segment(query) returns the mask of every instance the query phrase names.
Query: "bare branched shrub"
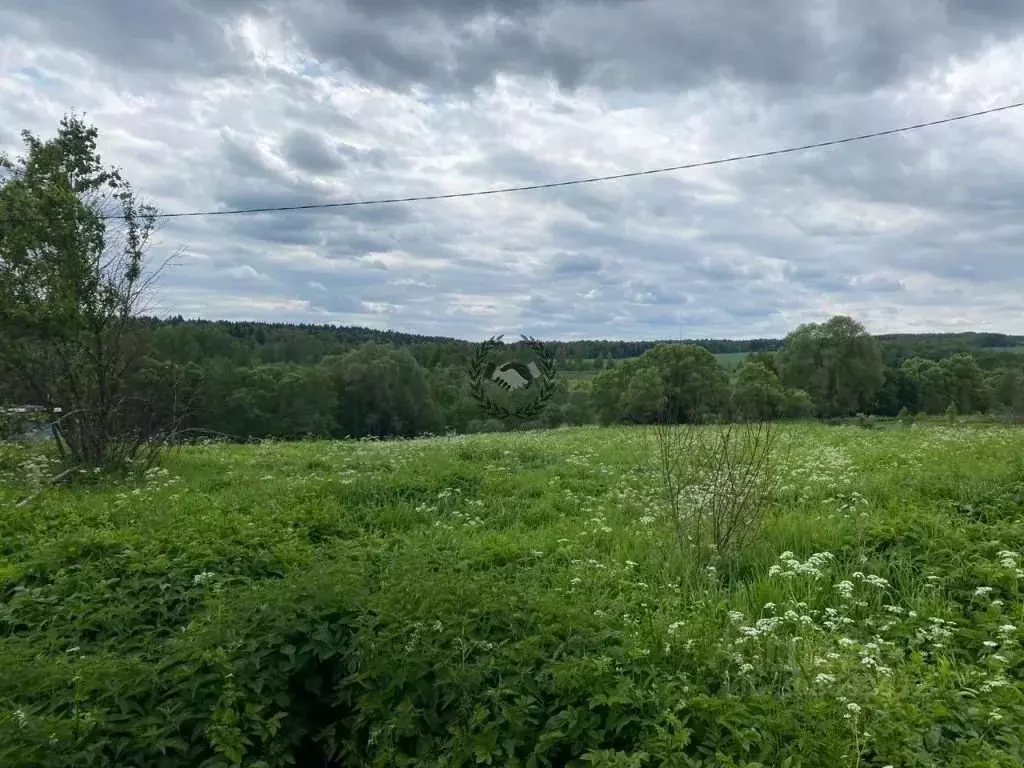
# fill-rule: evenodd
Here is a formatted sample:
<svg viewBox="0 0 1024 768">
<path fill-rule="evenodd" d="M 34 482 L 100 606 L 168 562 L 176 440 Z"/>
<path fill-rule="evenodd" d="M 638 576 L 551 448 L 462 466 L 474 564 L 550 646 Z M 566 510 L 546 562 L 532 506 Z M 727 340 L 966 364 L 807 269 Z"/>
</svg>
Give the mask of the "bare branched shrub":
<svg viewBox="0 0 1024 768">
<path fill-rule="evenodd" d="M 743 550 L 762 527 L 777 477 L 778 424 L 770 421 L 733 422 L 717 425 L 677 424 L 661 421 L 653 429 L 655 461 L 662 498 L 675 530 L 678 545 L 686 551 L 694 568 L 699 570 L 726 556 Z"/>
</svg>

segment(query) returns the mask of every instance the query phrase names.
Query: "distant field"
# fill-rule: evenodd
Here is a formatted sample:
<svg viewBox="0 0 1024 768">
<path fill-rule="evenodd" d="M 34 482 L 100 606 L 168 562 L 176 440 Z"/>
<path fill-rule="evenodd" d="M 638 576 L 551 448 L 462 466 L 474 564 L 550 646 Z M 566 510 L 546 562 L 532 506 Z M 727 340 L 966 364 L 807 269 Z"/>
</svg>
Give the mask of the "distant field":
<svg viewBox="0 0 1024 768">
<path fill-rule="evenodd" d="M 751 354 L 747 352 L 738 352 L 734 353 L 718 353 L 713 355 L 722 366 L 728 369 L 736 367 Z M 593 370 L 589 371 L 573 371 L 563 370 L 557 372 L 561 375 L 570 380 L 585 380 L 597 375 L 600 371 Z M 616 364 L 621 364 L 624 360 L 615 360 Z"/>
<path fill-rule="evenodd" d="M 736 367 L 749 356 L 750 352 L 738 352 L 736 353 L 718 353 L 714 355 L 716 359 L 723 367 L 730 368 Z"/>
<path fill-rule="evenodd" d="M 1024 719 L 1024 475 L 1024 430 L 996 427 L 884 429 L 791 425 L 784 427 L 766 524 L 749 548 L 697 574 L 691 571 L 659 491 L 646 428 L 591 428 L 390 442 L 320 442 L 186 448 L 144 479 L 51 489 L 23 507 L 15 506 L 49 474 L 49 461 L 22 448 L 0 446 L 0 760 L 2 766 L 439 766 L 712 766 L 1006 767 L 1024 765 L 1020 726 Z"/>
</svg>

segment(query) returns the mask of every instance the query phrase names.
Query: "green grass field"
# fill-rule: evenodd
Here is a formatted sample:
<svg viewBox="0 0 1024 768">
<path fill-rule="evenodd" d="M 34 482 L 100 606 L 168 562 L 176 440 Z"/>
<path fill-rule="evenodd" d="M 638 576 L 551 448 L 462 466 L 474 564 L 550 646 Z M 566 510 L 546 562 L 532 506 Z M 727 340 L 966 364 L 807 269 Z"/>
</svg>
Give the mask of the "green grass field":
<svg viewBox="0 0 1024 768">
<path fill-rule="evenodd" d="M 746 359 L 750 353 L 746 352 L 737 352 L 735 353 L 718 353 L 714 355 L 715 359 L 724 367 L 727 369 L 731 369 L 736 367 Z"/>
<path fill-rule="evenodd" d="M 142 480 L 50 490 L 17 508 L 50 470 L 45 461 L 8 446 L 0 455 L 0 766 L 305 766 L 728 766 L 750 768 L 1020 766 L 1024 760 L 1024 602 L 1024 431 L 996 426 L 865 429 L 797 424 L 783 428 L 779 471 L 766 525 L 750 548 L 696 575 L 683 555 L 658 495 L 644 428 L 578 429 L 409 441 L 208 446 L 182 449 Z"/>
</svg>

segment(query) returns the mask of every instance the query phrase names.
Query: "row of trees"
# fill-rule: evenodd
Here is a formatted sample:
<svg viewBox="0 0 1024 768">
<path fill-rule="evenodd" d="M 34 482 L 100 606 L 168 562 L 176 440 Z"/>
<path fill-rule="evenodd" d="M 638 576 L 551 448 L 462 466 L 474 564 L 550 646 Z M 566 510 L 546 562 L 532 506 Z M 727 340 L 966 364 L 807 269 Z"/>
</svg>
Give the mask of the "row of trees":
<svg viewBox="0 0 1024 768">
<path fill-rule="evenodd" d="M 961 413 L 1024 413 L 1024 356 L 1010 355 L 1011 366 L 984 369 L 974 356 L 959 352 L 938 360 L 914 356 L 892 365 L 883 362 L 882 344 L 850 317 L 838 316 L 824 323 L 803 325 L 787 336 L 777 353 L 756 352 L 730 370 L 704 347 L 696 344 L 664 343 L 588 378 L 560 376 L 548 407 L 526 427 L 551 427 L 566 424 L 652 423 L 663 419 L 684 422 L 724 419 L 844 417 L 860 413 L 894 417 L 904 409 L 912 413 L 941 414 L 952 404 Z M 227 357 L 172 359 L 160 352 L 176 326 L 162 326 L 132 388 L 140 398 L 154 405 L 163 420 L 238 436 L 366 436 L 413 435 L 425 432 L 498 430 L 520 425 L 486 418 L 469 392 L 468 366 L 472 347 L 443 341 L 407 345 L 370 341 L 311 363 L 238 363 Z"/>
<path fill-rule="evenodd" d="M 120 172 L 103 165 L 96 149 L 97 131 L 77 118 L 64 118 L 54 139 L 43 141 L 25 132 L 25 155 L 17 160 L 0 156 L 0 404 L 35 404 L 62 409 L 61 448 L 71 463 L 105 464 L 130 458 L 159 436 L 204 429 L 236 437 L 377 436 L 502 429 L 511 425 L 487 419 L 471 396 L 467 371 L 476 346 L 463 341 L 357 328 L 151 319 L 140 315 L 149 284 L 159 270 L 148 269 L 144 251 L 155 224 L 155 210 L 139 202 Z M 561 377 L 546 410 L 526 426 L 620 422 L 645 423 L 667 417 L 677 421 L 777 417 L 840 417 L 858 413 L 941 412 L 952 404 L 961 412 L 1024 411 L 1024 358 L 1013 353 L 1014 338 L 996 334 L 873 338 L 851 318 L 838 316 L 825 323 L 803 325 L 782 340 L 667 342 L 581 341 L 555 345 L 556 369 L 594 372 L 594 376 Z M 740 366 L 727 370 L 712 352 L 750 352 Z"/>
<path fill-rule="evenodd" d="M 961 413 L 1024 413 L 1024 369 L 1020 356 L 1010 354 L 1008 365 L 985 370 L 973 355 L 960 352 L 938 360 L 914 356 L 892 365 L 883 363 L 882 345 L 851 317 L 837 316 L 824 323 L 803 325 L 787 336 L 777 354 L 750 354 L 730 375 L 701 347 L 686 345 L 664 345 L 595 378 L 592 389 L 595 416 L 603 423 L 622 421 L 646 423 L 658 420 L 668 407 L 674 420 L 691 421 L 712 418 L 838 418 L 860 413 L 894 417 L 904 410 L 911 413 L 942 414 L 952 405 Z"/>
</svg>

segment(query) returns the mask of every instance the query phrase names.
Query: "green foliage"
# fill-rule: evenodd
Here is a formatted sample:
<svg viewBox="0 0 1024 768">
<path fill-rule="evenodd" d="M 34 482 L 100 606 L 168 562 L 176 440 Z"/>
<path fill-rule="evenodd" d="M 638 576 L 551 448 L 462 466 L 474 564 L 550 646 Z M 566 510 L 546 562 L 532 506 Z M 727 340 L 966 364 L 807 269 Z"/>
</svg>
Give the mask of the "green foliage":
<svg viewBox="0 0 1024 768">
<path fill-rule="evenodd" d="M 871 416 L 859 412 L 856 416 L 858 426 L 865 429 L 873 429 L 876 425 L 875 419 Z"/>
<path fill-rule="evenodd" d="M 674 545 L 673 522 L 642 458 L 646 428 L 584 429 L 419 440 L 199 445 L 183 448 L 146 477 L 52 489 L 25 508 L 14 507 L 50 463 L 34 446 L 0 445 L 0 764 L 7 766 L 472 766 L 700 766 L 1016 766 L 1022 763 L 1024 583 L 1024 431 L 1002 427 L 859 430 L 790 424 L 780 434 L 778 478 L 762 526 L 745 548 L 697 573 Z"/>
<path fill-rule="evenodd" d="M 898 419 L 905 428 L 909 428 L 913 426 L 915 421 L 915 415 L 905 406 L 900 409 L 898 415 Z"/>
<path fill-rule="evenodd" d="M 678 344 L 661 344 L 651 349 L 635 360 L 630 360 L 597 376 L 592 387 L 594 407 L 600 421 L 606 424 L 621 421 L 644 424 L 666 419 L 674 423 L 690 423 L 703 421 L 726 410 L 728 394 L 726 373 L 710 352 L 701 346 Z"/>
<path fill-rule="evenodd" d="M 955 403 L 951 402 L 945 411 L 945 416 L 949 424 L 954 425 L 958 422 L 959 414 L 959 410 Z"/>
<path fill-rule="evenodd" d="M 760 359 L 753 360 L 749 359 L 737 367 L 733 377 L 732 398 L 733 411 L 739 418 L 760 420 L 773 419 L 783 416 L 787 410 L 787 393 L 773 367 Z"/>
<path fill-rule="evenodd" d="M 158 431 L 129 388 L 138 357 L 138 344 L 130 332 L 130 321 L 139 310 L 151 276 L 144 272 L 144 255 L 154 224 L 154 209 L 138 203 L 131 187 L 116 169 L 105 167 L 97 151 L 97 130 L 73 116 L 62 119 L 56 137 L 44 142 L 27 131 L 22 133 L 26 153 L 16 160 L 0 155 L 0 378 L 17 377 L 34 405 L 63 408 L 61 445 L 71 466 L 107 467 L 129 463 L 147 449 L 142 440 Z M 6 384 L 0 396 L 11 397 L 12 384 Z"/>
<path fill-rule="evenodd" d="M 847 416 L 869 408 L 884 381 L 884 371 L 877 343 L 860 324 L 845 316 L 836 316 L 823 324 L 804 324 L 787 336 L 783 347 L 777 355 L 777 363 L 781 379 L 787 386 L 804 388 L 811 395 L 819 415 L 825 417 Z"/>
</svg>

